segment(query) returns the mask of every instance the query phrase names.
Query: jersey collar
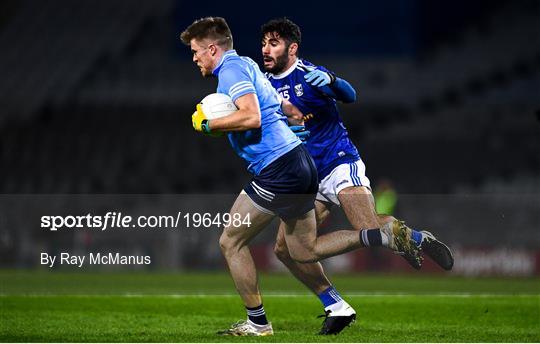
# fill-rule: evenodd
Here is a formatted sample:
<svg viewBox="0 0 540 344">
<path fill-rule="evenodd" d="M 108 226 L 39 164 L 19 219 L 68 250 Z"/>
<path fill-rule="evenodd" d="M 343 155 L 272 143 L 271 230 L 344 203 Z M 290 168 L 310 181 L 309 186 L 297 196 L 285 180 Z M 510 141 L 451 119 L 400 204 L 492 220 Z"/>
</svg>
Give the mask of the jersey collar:
<svg viewBox="0 0 540 344">
<path fill-rule="evenodd" d="M 228 57 L 233 56 L 238 56 L 237 52 L 233 49 L 225 52 L 222 56 L 219 62 L 212 72 L 214 75 L 218 75 L 220 69 L 223 63 Z"/>
<path fill-rule="evenodd" d="M 287 70 L 280 74 L 276 75 L 272 74 L 272 77 L 275 79 L 281 79 L 286 77 L 294 71 L 298 65 L 299 61 L 299 60 L 297 57 L 296 60 Z"/>
</svg>

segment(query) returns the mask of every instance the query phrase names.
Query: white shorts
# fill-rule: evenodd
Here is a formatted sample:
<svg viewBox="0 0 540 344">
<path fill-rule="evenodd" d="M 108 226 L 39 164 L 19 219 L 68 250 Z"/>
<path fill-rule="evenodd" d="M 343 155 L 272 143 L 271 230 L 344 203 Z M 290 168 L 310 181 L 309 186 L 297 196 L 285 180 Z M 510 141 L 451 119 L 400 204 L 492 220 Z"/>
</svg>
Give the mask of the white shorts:
<svg viewBox="0 0 540 344">
<path fill-rule="evenodd" d="M 370 182 L 365 173 L 365 165 L 361 159 L 354 162 L 342 164 L 334 168 L 329 175 L 326 176 L 319 184 L 319 188 L 316 199 L 323 202 L 330 202 L 340 206 L 339 200 L 337 196 L 341 190 L 348 187 L 355 186 L 363 186 L 370 189 Z"/>
</svg>

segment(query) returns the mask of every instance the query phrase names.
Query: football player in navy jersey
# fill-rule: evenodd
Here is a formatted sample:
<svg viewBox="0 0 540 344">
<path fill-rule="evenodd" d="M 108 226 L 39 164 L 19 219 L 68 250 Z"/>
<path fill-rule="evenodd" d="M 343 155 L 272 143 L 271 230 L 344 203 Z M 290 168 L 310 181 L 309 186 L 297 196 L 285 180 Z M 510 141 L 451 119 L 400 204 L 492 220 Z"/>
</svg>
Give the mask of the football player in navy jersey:
<svg viewBox="0 0 540 344">
<path fill-rule="evenodd" d="M 335 204 L 342 207 L 348 219 L 356 230 L 362 230 L 361 238 L 365 246 L 382 246 L 391 247 L 384 236 L 380 237 L 371 236 L 367 228 L 379 228 L 385 224 L 399 222 L 404 223 L 390 216 L 376 214 L 369 181 L 365 173 L 365 166 L 361 159 L 357 149 L 351 141 L 339 113 L 336 101 L 350 103 L 356 101 L 356 92 L 350 84 L 322 66 L 318 66 L 298 57 L 301 34 L 299 27 L 287 18 L 280 18 L 269 21 L 261 27 L 263 64 L 267 77 L 283 99 L 293 104 L 304 114 L 304 123 L 289 121 L 293 124 L 305 124 L 305 131 L 299 131 L 298 136 L 306 140 L 306 147 L 314 159 L 319 174 L 319 189 L 315 204 L 317 224 L 321 224 L 329 214 L 331 206 Z M 338 333 L 354 319 L 355 311 L 343 300 L 325 275 L 320 263 L 299 264 L 290 257 L 290 250 L 284 237 L 285 227 L 281 225 L 276 239 L 275 252 L 277 256 L 290 270 L 293 274 L 319 297 L 325 308 L 326 317 L 321 333 Z M 450 249 L 428 232 L 411 230 L 413 239 L 417 246 L 445 270 L 450 270 L 453 265 L 453 258 Z M 416 269 L 421 268 L 421 262 L 404 254 L 405 259 Z"/>
</svg>

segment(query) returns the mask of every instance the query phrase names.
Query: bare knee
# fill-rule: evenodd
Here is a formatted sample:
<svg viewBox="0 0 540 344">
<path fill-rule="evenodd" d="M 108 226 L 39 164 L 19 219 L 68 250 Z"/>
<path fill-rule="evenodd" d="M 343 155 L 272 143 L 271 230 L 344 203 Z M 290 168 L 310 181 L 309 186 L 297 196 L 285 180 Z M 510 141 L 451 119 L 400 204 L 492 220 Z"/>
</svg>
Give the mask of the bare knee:
<svg viewBox="0 0 540 344">
<path fill-rule="evenodd" d="M 285 241 L 283 240 L 277 240 L 275 245 L 274 248 L 274 253 L 278 259 L 282 262 L 287 262 L 292 261 L 292 259 Z"/>
<path fill-rule="evenodd" d="M 233 251 L 238 251 L 239 247 L 240 247 L 239 243 L 237 239 L 231 236 L 225 231 L 224 231 L 220 237 L 219 241 L 219 245 L 223 255 L 227 256 L 231 255 Z"/>
<path fill-rule="evenodd" d="M 278 259 L 285 264 L 293 262 L 302 263 L 313 263 L 319 261 L 319 257 L 315 254 L 307 252 L 305 253 L 300 253 L 290 252 L 285 242 L 278 241 L 274 247 L 274 252 Z"/>
<path fill-rule="evenodd" d="M 230 243 L 225 233 L 222 233 L 222 234 L 219 239 L 219 245 L 221 250 L 224 255 L 227 250 L 228 250 Z"/>
</svg>

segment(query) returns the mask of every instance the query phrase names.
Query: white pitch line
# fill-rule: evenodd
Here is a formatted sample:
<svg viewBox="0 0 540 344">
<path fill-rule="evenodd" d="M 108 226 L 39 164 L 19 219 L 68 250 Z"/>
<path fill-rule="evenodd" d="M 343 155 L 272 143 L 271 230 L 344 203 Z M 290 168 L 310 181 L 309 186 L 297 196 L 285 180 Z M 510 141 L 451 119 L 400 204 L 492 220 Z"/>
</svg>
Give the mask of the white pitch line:
<svg viewBox="0 0 540 344">
<path fill-rule="evenodd" d="M 389 293 L 375 293 L 371 294 L 365 293 L 355 293 L 349 294 L 343 293 L 343 297 L 347 298 L 356 297 L 370 298 L 389 297 L 389 298 L 396 297 L 409 297 L 413 296 L 426 297 L 439 297 L 443 298 L 447 297 L 464 298 L 470 298 L 477 297 L 481 298 L 498 297 L 507 297 L 511 296 L 520 297 L 540 297 L 540 294 L 483 294 L 461 293 L 453 293 L 449 294 L 445 293 L 437 294 L 417 294 L 397 293 L 393 294 Z M 181 294 L 159 295 L 131 294 L 126 294 L 122 297 L 145 297 L 150 296 L 163 297 L 180 298 L 199 297 L 203 298 L 210 297 L 238 297 L 238 294 Z M 315 297 L 315 295 L 309 294 L 280 294 L 268 293 L 266 294 L 262 294 L 263 297 L 283 298 L 298 297 Z"/>
<path fill-rule="evenodd" d="M 221 297 L 228 298 L 239 297 L 239 294 L 207 294 L 203 293 L 197 294 L 141 294 L 135 293 L 113 294 L 49 294 L 45 293 L 19 294 L 10 294 L 0 293 L 0 297 L 7 297 L 11 296 L 20 297 L 72 297 L 89 298 L 114 297 L 137 298 L 144 297 L 167 298 L 208 298 Z M 343 293 L 344 298 L 359 297 L 365 298 L 398 297 L 412 297 L 410 296 L 427 297 L 454 298 L 479 298 L 502 297 L 536 297 L 540 298 L 540 294 L 513 294 L 481 293 L 477 294 L 473 293 L 433 293 L 429 294 L 395 293 Z M 315 295 L 303 293 L 264 293 L 263 297 L 277 298 L 306 297 L 315 297 Z"/>
</svg>

